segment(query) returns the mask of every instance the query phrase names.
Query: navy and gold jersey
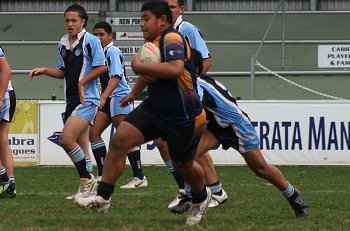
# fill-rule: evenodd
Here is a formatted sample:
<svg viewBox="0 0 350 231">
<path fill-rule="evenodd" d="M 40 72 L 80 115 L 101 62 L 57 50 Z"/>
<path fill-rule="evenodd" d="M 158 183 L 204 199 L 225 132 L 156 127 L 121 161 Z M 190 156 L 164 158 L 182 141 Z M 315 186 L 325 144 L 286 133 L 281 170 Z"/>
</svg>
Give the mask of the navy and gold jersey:
<svg viewBox="0 0 350 231">
<path fill-rule="evenodd" d="M 172 120 L 172 118 L 183 119 L 192 119 L 201 113 L 202 107 L 197 93 L 196 76 L 193 62 L 189 59 L 190 55 L 190 47 L 178 31 L 177 31 L 171 27 L 169 27 L 158 37 L 152 42 L 160 48 L 162 62 L 165 62 L 173 60 L 183 60 L 185 64 L 184 70 L 182 76 L 176 79 L 158 79 L 148 85 L 148 94 L 149 98 L 148 100 L 161 114 L 165 114 L 167 120 Z"/>
</svg>

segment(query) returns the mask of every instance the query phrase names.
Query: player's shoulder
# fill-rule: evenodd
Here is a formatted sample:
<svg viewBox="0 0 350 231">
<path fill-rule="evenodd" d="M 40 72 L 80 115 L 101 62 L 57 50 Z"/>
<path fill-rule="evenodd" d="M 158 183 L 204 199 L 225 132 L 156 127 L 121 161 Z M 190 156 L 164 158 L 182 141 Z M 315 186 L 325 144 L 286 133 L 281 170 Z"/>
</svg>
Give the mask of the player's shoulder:
<svg viewBox="0 0 350 231">
<path fill-rule="evenodd" d="M 86 32 L 84 35 L 85 42 L 86 41 L 99 41 L 99 38 L 89 32 Z"/>
<path fill-rule="evenodd" d="M 112 55 L 123 55 L 122 51 L 117 47 L 113 45 L 109 47 L 108 46 L 107 54 Z"/>
<path fill-rule="evenodd" d="M 182 41 L 182 37 L 180 33 L 174 29 L 175 30 L 168 31 L 164 36 L 164 40 L 167 41 Z"/>
<path fill-rule="evenodd" d="M 199 32 L 199 28 L 193 24 L 187 21 L 183 21 L 182 24 L 181 29 L 179 30 L 184 31 L 189 31 L 198 30 Z"/>
<path fill-rule="evenodd" d="M 4 57 L 5 56 L 4 53 L 5 53 L 3 48 L 0 44 L 0 57 Z"/>
</svg>

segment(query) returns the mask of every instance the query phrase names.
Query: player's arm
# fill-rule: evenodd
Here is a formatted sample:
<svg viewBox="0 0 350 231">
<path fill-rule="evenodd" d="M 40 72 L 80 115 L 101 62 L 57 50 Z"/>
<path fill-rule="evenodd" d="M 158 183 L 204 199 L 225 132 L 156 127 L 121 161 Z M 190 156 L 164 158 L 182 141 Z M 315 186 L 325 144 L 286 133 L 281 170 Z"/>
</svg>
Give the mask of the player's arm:
<svg viewBox="0 0 350 231">
<path fill-rule="evenodd" d="M 210 57 L 203 60 L 203 71 L 201 72 L 206 73 L 207 73 L 210 68 L 212 64 L 212 60 Z"/>
<path fill-rule="evenodd" d="M 100 103 L 100 107 L 101 109 L 104 105 L 109 96 L 110 96 L 117 87 L 120 81 L 120 77 L 118 76 L 113 76 L 108 83 L 107 87 L 101 95 Z"/>
<path fill-rule="evenodd" d="M 11 69 L 8 63 L 6 58 L 4 57 L 0 57 L 0 69 L 1 73 L 0 78 L 0 106 L 3 105 L 2 104 L 2 100 L 4 95 L 7 90 L 7 89 L 11 74 Z M 1 107 L 0 108 L 0 112 L 1 111 Z"/>
<path fill-rule="evenodd" d="M 90 73 L 80 80 L 79 79 L 78 85 L 78 89 L 80 98 L 80 102 L 83 103 L 85 102 L 85 85 L 94 80 L 106 72 L 107 72 L 107 66 L 95 66 Z"/>
<path fill-rule="evenodd" d="M 158 64 L 146 64 L 141 62 L 139 57 L 137 54 L 133 57 L 131 65 L 133 70 L 135 74 L 151 76 L 154 78 L 159 79 L 174 79 L 180 77 L 183 73 L 184 65 L 184 61 L 180 59 L 178 60 L 173 60 L 165 62 L 162 62 Z"/>
<path fill-rule="evenodd" d="M 144 90 L 148 83 L 149 82 L 140 76 L 137 80 L 134 86 L 129 94 L 128 94 L 119 101 L 119 106 L 124 107 L 129 103 L 134 101 L 135 100 L 136 100 L 140 93 Z"/>
<path fill-rule="evenodd" d="M 63 79 L 64 77 L 64 73 L 61 69 L 57 68 L 39 67 L 38 68 L 34 68 L 29 74 L 29 79 L 31 80 L 36 76 L 42 75 L 46 75 L 51 77 L 54 78 Z"/>
<path fill-rule="evenodd" d="M 185 57 L 185 50 L 182 38 L 179 34 L 175 33 L 168 33 L 164 39 L 164 44 L 167 44 L 165 48 L 166 60 L 160 63 L 150 65 L 145 63 L 141 63 L 139 56 L 137 55 L 134 56 L 131 64 L 133 71 L 137 74 L 145 75 L 150 76 L 157 79 L 175 79 L 180 77 L 183 73 L 185 62 L 184 63 Z"/>
</svg>

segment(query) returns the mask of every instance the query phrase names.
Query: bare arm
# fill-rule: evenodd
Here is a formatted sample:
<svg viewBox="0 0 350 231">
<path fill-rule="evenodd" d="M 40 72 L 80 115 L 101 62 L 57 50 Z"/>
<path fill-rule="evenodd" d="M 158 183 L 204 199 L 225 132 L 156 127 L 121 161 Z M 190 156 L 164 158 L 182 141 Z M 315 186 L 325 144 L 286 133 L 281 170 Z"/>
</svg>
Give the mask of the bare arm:
<svg viewBox="0 0 350 231">
<path fill-rule="evenodd" d="M 61 70 L 57 68 L 39 67 L 38 68 L 34 68 L 29 74 L 29 79 L 31 80 L 36 76 L 42 75 L 46 75 L 51 77 L 54 78 L 63 79 L 64 77 L 64 72 Z"/>
<path fill-rule="evenodd" d="M 182 60 L 175 60 L 164 62 L 162 62 L 158 64 L 149 64 L 141 63 L 141 62 L 138 55 L 136 54 L 133 58 L 131 64 L 131 66 L 135 74 L 138 74 L 151 76 L 155 78 L 164 79 L 172 79 L 179 78 L 183 73 L 184 65 L 184 61 Z"/>
<path fill-rule="evenodd" d="M 1 57 L 3 58 L 0 58 L 0 69 L 1 73 L 0 78 L 0 110 L 1 112 L 2 100 L 3 98 L 5 93 L 7 90 L 8 84 L 10 80 L 11 74 L 11 69 L 8 63 L 6 58 L 5 57 Z"/>
<path fill-rule="evenodd" d="M 111 78 L 109 82 L 107 87 L 103 93 L 102 93 L 100 101 L 100 107 L 101 109 L 104 105 L 106 101 L 106 100 L 113 92 L 117 87 L 120 81 L 120 78 L 118 76 L 114 76 L 116 77 Z"/>
<path fill-rule="evenodd" d="M 141 75 L 137 80 L 131 92 L 120 100 L 119 102 L 119 106 L 124 107 L 130 102 L 134 101 L 142 91 L 147 85 L 147 80 L 145 80 Z"/>
<path fill-rule="evenodd" d="M 107 72 L 107 67 L 105 66 L 96 66 L 98 67 L 94 67 L 91 72 L 82 79 L 80 80 L 78 84 L 78 88 L 79 92 L 80 100 L 81 103 L 85 102 L 85 95 L 84 97 L 85 91 L 85 85 L 97 78 L 106 72 Z"/>
<path fill-rule="evenodd" d="M 206 73 L 207 73 L 210 68 L 212 64 L 212 62 L 211 58 L 207 58 L 203 60 L 203 71 L 201 72 Z"/>
</svg>

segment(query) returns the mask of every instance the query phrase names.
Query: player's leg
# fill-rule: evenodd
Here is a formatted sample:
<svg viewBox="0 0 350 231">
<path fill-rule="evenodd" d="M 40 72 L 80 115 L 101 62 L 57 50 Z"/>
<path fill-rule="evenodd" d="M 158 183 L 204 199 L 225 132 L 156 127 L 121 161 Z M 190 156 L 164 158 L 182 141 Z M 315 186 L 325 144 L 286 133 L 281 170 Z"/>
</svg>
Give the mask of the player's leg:
<svg viewBox="0 0 350 231">
<path fill-rule="evenodd" d="M 263 178 L 267 180 L 280 190 L 282 195 L 286 198 L 292 207 L 295 213 L 296 217 L 300 218 L 307 217 L 308 213 L 307 212 L 307 207 L 304 202 L 301 196 L 299 191 L 292 186 L 285 178 L 280 170 L 274 166 L 267 163 L 264 158 L 259 147 L 258 147 L 248 152 L 243 154 L 242 154 L 247 164 L 252 171 L 258 176 Z"/>
<path fill-rule="evenodd" d="M 166 139 L 168 144 L 169 152 L 175 171 L 182 175 L 191 188 L 192 201 L 187 218 L 186 224 L 191 225 L 197 224 L 201 222 L 207 211 L 212 195 L 210 189 L 206 187 L 203 168 L 194 160 L 196 155 L 197 148 L 201 135 L 205 128 L 205 112 L 204 111 L 196 117 L 196 121 L 194 129 L 190 126 L 186 127 L 178 126 L 169 126 L 168 129 L 172 132 L 167 134 Z M 172 136 L 173 132 L 181 134 L 181 136 Z"/>
<path fill-rule="evenodd" d="M 121 122 L 113 136 L 111 142 L 108 152 L 106 156 L 103 171 L 102 178 L 98 186 L 96 195 L 92 195 L 87 197 L 78 197 L 75 202 L 78 207 L 89 208 L 93 208 L 99 211 L 106 212 L 110 205 L 110 199 L 115 187 L 115 183 L 122 173 L 125 167 L 125 163 L 128 151 L 134 147 L 142 144 L 157 137 L 156 126 L 152 117 L 145 112 L 148 108 L 145 106 L 145 110 L 135 110 L 128 114 L 128 116 Z"/>
<path fill-rule="evenodd" d="M 141 157 L 140 146 L 137 146 L 128 151 L 128 152 L 127 156 L 131 167 L 133 172 L 133 179 L 132 179 L 126 184 L 121 186 L 120 188 L 129 189 L 139 188 L 148 186 L 148 181 L 143 172 L 141 162 Z"/>
<path fill-rule="evenodd" d="M 14 162 L 11 150 L 8 141 L 8 139 L 9 123 L 0 120 L 0 158 L 2 165 L 3 165 L 1 169 L 3 174 L 3 177 L 0 186 L 0 197 L 3 198 L 3 197 L 10 198 L 15 198 L 16 196 L 15 184 L 14 171 Z"/>
<path fill-rule="evenodd" d="M 1 157 L 0 160 L 0 182 L 6 182 L 10 179 L 9 178 L 8 176 L 5 168 L 1 161 Z"/>
<path fill-rule="evenodd" d="M 85 131 L 89 125 L 88 121 L 82 118 L 75 116 L 70 116 L 65 123 L 65 125 L 62 131 L 60 139 L 62 147 L 66 152 L 74 164 L 79 174 L 80 178 L 92 178 L 86 168 L 86 163 L 83 150 L 81 146 L 77 142 L 78 137 Z"/>
<path fill-rule="evenodd" d="M 181 202 L 186 203 L 190 203 L 191 199 L 186 195 L 185 188 L 185 182 L 184 178 L 180 174 L 175 171 L 172 162 L 170 158 L 168 147 L 166 141 L 164 141 L 160 138 L 159 138 L 155 140 L 154 139 L 155 144 L 158 149 L 163 160 L 168 170 L 172 175 L 176 182 L 178 186 L 178 190 L 179 190 L 175 198 L 168 206 L 169 209 L 171 209 L 175 206 L 179 204 Z M 188 194 L 190 194 L 190 190 L 189 189 Z"/>
<path fill-rule="evenodd" d="M 204 170 L 207 187 L 209 187 L 213 194 L 212 200 L 209 205 L 210 209 L 216 207 L 226 202 L 228 197 L 225 191 L 223 190 L 221 182 L 218 179 L 214 165 L 213 161 L 208 151 L 217 148 L 220 144 L 219 140 L 212 134 L 209 130 L 205 129 L 202 135 L 199 143 L 197 152 L 196 159 L 201 166 L 202 166 Z"/>
<path fill-rule="evenodd" d="M 282 194 L 288 201 L 292 207 L 295 213 L 296 217 L 307 217 L 307 207 L 301 197 L 300 192 L 291 185 L 285 178 L 281 171 L 274 166 L 267 163 L 264 158 L 259 147 L 259 139 L 255 129 L 252 125 L 249 120 L 243 120 L 238 124 L 233 127 L 226 128 L 220 133 L 226 133 L 232 135 L 226 135 L 226 140 L 223 135 L 221 139 L 226 141 L 227 145 L 232 147 L 239 151 L 245 160 L 250 169 L 258 176 L 263 178 L 267 180 L 280 190 Z M 241 134 L 238 138 L 237 134 Z"/>
<path fill-rule="evenodd" d="M 141 162 L 141 158 L 140 147 L 138 146 L 129 150 L 127 156 L 131 167 L 133 172 L 133 177 L 130 182 L 129 182 L 125 185 L 121 186 L 121 188 L 133 189 L 136 188 L 142 187 L 146 187 L 148 186 L 148 182 L 143 172 Z M 111 112 L 112 122 L 116 130 L 117 130 L 119 125 L 124 118 L 130 113 L 132 109 L 131 105 L 129 105 L 125 107 L 120 107 L 118 103 L 121 99 L 121 98 L 122 97 L 116 96 L 111 99 L 111 106 L 110 108 Z"/>
<path fill-rule="evenodd" d="M 128 150 L 133 147 L 138 146 L 145 142 L 144 136 L 142 134 L 137 128 L 128 122 L 122 122 L 119 126 L 115 134 L 113 135 L 110 146 L 105 159 L 105 163 L 103 169 L 103 173 L 102 178 L 98 186 L 96 195 L 92 195 L 88 197 L 78 197 L 75 202 L 78 207 L 87 208 L 93 208 L 101 212 L 106 212 L 110 206 L 111 195 L 114 191 L 115 183 L 118 179 L 122 173 L 125 167 L 125 163 L 127 155 Z"/>
<path fill-rule="evenodd" d="M 89 137 L 90 141 L 91 148 L 97 165 L 98 173 L 98 177 L 102 176 L 103 165 L 104 161 L 107 151 L 105 143 L 103 139 L 102 138 L 102 134 L 105 129 L 111 124 L 111 120 L 109 115 L 101 111 L 98 111 L 96 116 L 94 125 L 90 127 Z"/>
<path fill-rule="evenodd" d="M 12 153 L 9 145 L 8 138 L 9 128 L 9 124 L 12 120 L 16 106 L 16 97 L 14 91 L 8 91 L 3 98 L 2 105 L 0 108 L 0 160 L 4 168 L 6 168 L 2 170 L 3 175 L 6 171 L 7 172 L 4 177 L 5 181 L 0 184 L 0 196 L 3 198 L 15 198 L 16 196 L 15 182 L 14 169 L 14 162 Z"/>
<path fill-rule="evenodd" d="M 83 149 L 85 161 L 86 161 L 86 167 L 88 172 L 92 174 L 93 169 L 92 160 L 89 148 L 89 134 L 90 126 L 87 126 L 87 127 L 79 137 L 78 136 L 77 142 L 81 147 Z"/>
</svg>

